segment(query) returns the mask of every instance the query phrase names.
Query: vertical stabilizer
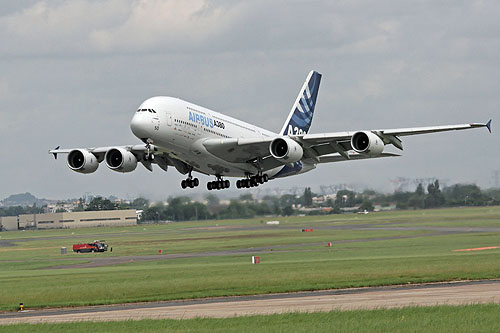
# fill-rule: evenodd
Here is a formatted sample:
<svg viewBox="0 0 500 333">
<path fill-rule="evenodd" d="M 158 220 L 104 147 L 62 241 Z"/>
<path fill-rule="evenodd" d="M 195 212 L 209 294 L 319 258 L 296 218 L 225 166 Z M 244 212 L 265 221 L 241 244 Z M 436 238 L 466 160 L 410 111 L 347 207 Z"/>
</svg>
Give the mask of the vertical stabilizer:
<svg viewBox="0 0 500 333">
<path fill-rule="evenodd" d="M 286 121 L 281 131 L 281 135 L 300 135 L 307 134 L 311 125 L 321 78 L 321 74 L 315 71 L 311 71 L 307 77 L 306 81 L 301 89 Z"/>
</svg>

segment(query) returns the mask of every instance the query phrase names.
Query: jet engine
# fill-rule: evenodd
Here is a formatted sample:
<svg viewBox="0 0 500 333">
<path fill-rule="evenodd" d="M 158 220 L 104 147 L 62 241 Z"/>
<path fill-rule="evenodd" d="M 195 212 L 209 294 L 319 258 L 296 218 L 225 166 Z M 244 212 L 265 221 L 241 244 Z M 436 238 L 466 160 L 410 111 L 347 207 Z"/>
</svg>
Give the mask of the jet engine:
<svg viewBox="0 0 500 333">
<path fill-rule="evenodd" d="M 120 172 L 124 173 L 134 171 L 137 166 L 137 160 L 134 154 L 122 148 L 111 148 L 106 152 L 105 156 L 105 160 L 107 167 L 114 171 Z"/>
<path fill-rule="evenodd" d="M 81 173 L 85 174 L 92 173 L 96 171 L 99 165 L 98 160 L 96 156 L 85 149 L 76 149 L 71 151 L 68 155 L 67 162 L 68 167 L 72 170 Z"/>
<path fill-rule="evenodd" d="M 297 142 L 290 138 L 286 137 L 278 137 L 273 140 L 270 145 L 270 151 L 271 155 L 279 161 L 285 163 L 291 163 L 296 162 L 302 159 L 303 155 L 303 150 L 301 146 Z"/>
<path fill-rule="evenodd" d="M 371 155 L 369 156 L 374 156 L 378 155 L 382 153 L 385 145 L 383 141 L 380 137 L 373 133 L 368 131 L 362 131 L 360 132 L 356 132 L 351 138 L 351 146 L 357 153 Z"/>
</svg>

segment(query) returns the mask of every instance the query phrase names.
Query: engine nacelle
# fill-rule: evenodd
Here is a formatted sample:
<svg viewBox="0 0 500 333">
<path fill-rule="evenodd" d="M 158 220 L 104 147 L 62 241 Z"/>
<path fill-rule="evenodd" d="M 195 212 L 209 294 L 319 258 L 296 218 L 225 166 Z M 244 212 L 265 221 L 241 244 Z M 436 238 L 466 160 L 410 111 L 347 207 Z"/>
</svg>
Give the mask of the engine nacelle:
<svg viewBox="0 0 500 333">
<path fill-rule="evenodd" d="M 291 163 L 296 162 L 302 159 L 303 155 L 303 150 L 301 146 L 294 140 L 288 137 L 278 137 L 273 140 L 270 145 L 270 152 L 272 156 L 281 162 L 286 163 Z"/>
<path fill-rule="evenodd" d="M 76 149 L 71 151 L 68 155 L 67 162 L 68 167 L 72 170 L 81 173 L 86 174 L 95 172 L 98 168 L 99 164 L 97 157 L 88 151 L 84 149 Z"/>
<path fill-rule="evenodd" d="M 134 171 L 137 166 L 137 160 L 134 154 L 122 148 L 111 148 L 106 152 L 105 156 L 105 160 L 107 167 L 114 171 L 120 172 L 124 173 Z"/>
<path fill-rule="evenodd" d="M 357 132 L 352 136 L 351 141 L 351 145 L 354 150 L 358 153 L 365 154 L 372 156 L 378 155 L 382 153 L 385 145 L 383 141 L 380 137 L 373 133 L 368 131 L 364 131 L 360 132 Z"/>
</svg>

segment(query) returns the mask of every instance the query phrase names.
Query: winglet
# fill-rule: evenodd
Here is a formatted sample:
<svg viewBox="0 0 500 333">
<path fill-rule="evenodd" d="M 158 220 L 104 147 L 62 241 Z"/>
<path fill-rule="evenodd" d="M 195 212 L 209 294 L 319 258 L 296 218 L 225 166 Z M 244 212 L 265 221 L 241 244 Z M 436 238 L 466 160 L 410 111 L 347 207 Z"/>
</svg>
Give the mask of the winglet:
<svg viewBox="0 0 500 333">
<path fill-rule="evenodd" d="M 54 157 L 57 161 L 57 152 L 53 152 Z M 58 146 L 54 149 L 55 151 L 59 150 L 60 146 Z"/>
<path fill-rule="evenodd" d="M 491 126 L 491 120 L 492 122 L 491 118 L 486 124 L 486 126 L 490 133 L 492 133 Z"/>
</svg>

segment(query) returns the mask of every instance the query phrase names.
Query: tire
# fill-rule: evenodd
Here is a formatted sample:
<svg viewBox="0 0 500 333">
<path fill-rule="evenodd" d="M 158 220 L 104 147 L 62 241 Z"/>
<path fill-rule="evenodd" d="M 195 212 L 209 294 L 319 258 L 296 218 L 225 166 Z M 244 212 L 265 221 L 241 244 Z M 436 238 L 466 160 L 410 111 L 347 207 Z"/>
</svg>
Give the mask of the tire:
<svg viewBox="0 0 500 333">
<path fill-rule="evenodd" d="M 230 187 L 230 181 L 229 180 L 225 180 L 224 182 L 224 186 L 226 189 Z"/>
<path fill-rule="evenodd" d="M 199 179 L 198 178 L 194 178 L 193 182 L 194 186 L 194 187 L 198 187 L 199 185 Z"/>
<path fill-rule="evenodd" d="M 181 184 L 182 189 L 186 189 L 187 186 L 186 181 L 187 180 L 183 180 L 182 179 Z"/>
<path fill-rule="evenodd" d="M 263 176 L 263 180 L 264 182 L 268 182 L 269 178 L 267 174 L 264 174 Z"/>
<path fill-rule="evenodd" d="M 210 192 L 212 189 L 212 182 L 208 182 L 207 184 L 207 188 Z"/>
</svg>

